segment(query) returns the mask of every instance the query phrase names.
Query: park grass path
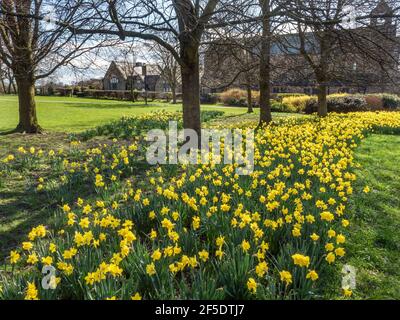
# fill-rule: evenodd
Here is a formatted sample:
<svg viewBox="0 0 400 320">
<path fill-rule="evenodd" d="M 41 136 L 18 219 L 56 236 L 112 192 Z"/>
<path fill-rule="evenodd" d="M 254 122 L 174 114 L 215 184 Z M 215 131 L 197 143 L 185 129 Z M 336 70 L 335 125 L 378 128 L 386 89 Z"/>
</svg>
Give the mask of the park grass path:
<svg viewBox="0 0 400 320">
<path fill-rule="evenodd" d="M 372 135 L 362 142 L 356 153 L 356 160 L 362 167 L 356 170 L 357 177 L 356 192 L 352 197 L 350 203 L 350 208 L 352 216 L 350 234 L 347 240 L 347 248 L 348 254 L 347 263 L 357 268 L 357 287 L 354 293 L 354 298 L 365 299 L 400 299 L 400 136 L 382 135 Z M 368 185 L 372 192 L 366 193 L 360 192 Z"/>
</svg>

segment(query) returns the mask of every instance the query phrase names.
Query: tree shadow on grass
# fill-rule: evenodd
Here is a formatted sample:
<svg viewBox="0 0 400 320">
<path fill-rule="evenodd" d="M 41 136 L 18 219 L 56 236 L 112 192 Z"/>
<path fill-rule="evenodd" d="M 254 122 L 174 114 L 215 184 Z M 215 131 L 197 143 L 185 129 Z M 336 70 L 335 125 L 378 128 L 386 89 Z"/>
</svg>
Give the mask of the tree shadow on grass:
<svg viewBox="0 0 400 320">
<path fill-rule="evenodd" d="M 67 193 L 63 185 L 53 189 L 49 192 L 38 193 L 33 187 L 24 191 L 24 186 L 20 185 L 17 191 L 7 191 L 1 190 L 0 205 L 0 223 L 5 230 L 0 232 L 0 265 L 6 260 L 4 260 L 9 254 L 10 250 L 12 250 L 23 241 L 27 241 L 27 235 L 32 228 L 40 224 L 47 226 L 52 224 L 52 220 L 55 216 L 54 214 L 61 202 L 65 203 L 71 203 L 76 200 L 78 196 L 86 198 L 93 194 L 93 190 L 90 190 L 87 185 L 81 185 L 81 187 L 74 186 L 70 186 Z M 63 194 L 62 200 L 58 197 L 54 196 L 56 194 Z"/>
<path fill-rule="evenodd" d="M 5 260 L 9 255 L 10 251 L 18 247 L 23 241 L 27 241 L 27 236 L 30 230 L 40 224 L 47 226 L 53 226 L 58 224 L 56 217 L 59 206 L 65 203 L 74 203 L 78 197 L 91 201 L 100 196 L 95 191 L 94 184 L 87 180 L 81 180 L 64 185 L 58 184 L 43 192 L 38 192 L 35 187 L 28 181 L 32 179 L 14 180 L 10 175 L 10 183 L 0 186 L 0 265 L 6 262 Z M 133 172 L 127 172 L 125 178 L 133 176 L 137 177 L 142 176 L 136 181 L 143 181 L 147 163 L 140 161 L 131 166 Z M 45 180 L 52 181 L 58 177 L 58 172 Z M 30 175 L 32 172 L 21 172 L 22 175 Z M 32 173 L 35 177 L 37 172 Z"/>
<path fill-rule="evenodd" d="M 17 131 L 16 129 L 10 129 L 12 130 L 0 131 L 0 136 L 7 136 L 18 132 Z"/>
<path fill-rule="evenodd" d="M 38 197 L 38 194 L 31 192 L 17 191 L 1 191 L 2 196 L 0 199 L 0 219 L 2 226 L 5 230 L 0 233 L 0 265 L 8 255 L 10 250 L 23 241 L 32 227 L 38 224 L 47 224 L 48 220 L 52 215 L 52 211 L 56 208 L 56 204 L 48 204 L 44 205 L 45 201 L 44 197 Z"/>
</svg>

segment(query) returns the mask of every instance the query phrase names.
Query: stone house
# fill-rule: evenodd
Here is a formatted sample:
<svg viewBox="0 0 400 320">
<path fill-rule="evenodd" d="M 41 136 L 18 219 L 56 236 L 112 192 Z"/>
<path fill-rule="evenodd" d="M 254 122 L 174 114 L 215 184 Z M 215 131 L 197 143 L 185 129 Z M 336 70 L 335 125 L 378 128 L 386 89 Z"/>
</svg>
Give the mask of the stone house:
<svg viewBox="0 0 400 320">
<path fill-rule="evenodd" d="M 162 76 L 158 66 L 138 62 L 134 64 L 133 63 L 117 61 L 112 61 L 103 79 L 103 89 L 109 91 L 128 91 L 133 90 L 137 91 L 160 92 L 167 92 L 171 91 L 170 87 Z"/>
</svg>

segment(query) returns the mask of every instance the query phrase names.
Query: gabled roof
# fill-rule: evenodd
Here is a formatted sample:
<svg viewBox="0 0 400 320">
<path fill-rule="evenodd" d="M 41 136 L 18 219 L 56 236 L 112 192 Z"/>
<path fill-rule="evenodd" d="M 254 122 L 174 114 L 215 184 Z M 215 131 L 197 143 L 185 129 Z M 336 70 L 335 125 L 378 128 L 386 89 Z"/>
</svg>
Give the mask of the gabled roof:
<svg viewBox="0 0 400 320">
<path fill-rule="evenodd" d="M 136 64 L 124 61 L 114 61 L 111 63 L 116 65 L 115 66 L 122 76 L 126 79 L 128 79 L 128 77 L 135 76 L 141 77 L 143 80 L 144 76 L 143 71 L 143 67 Z M 158 65 L 154 65 L 148 64 L 150 65 L 146 65 L 146 75 L 149 76 L 160 76 L 160 72 L 158 67 L 156 66 Z"/>
</svg>

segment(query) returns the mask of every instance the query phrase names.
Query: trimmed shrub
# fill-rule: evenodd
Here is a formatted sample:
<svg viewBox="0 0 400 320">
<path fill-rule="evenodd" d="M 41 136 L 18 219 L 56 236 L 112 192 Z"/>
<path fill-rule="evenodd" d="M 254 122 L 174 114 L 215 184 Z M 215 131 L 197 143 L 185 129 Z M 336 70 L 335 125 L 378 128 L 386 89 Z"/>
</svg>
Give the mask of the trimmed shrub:
<svg viewBox="0 0 400 320">
<path fill-rule="evenodd" d="M 351 95 L 347 93 L 336 93 L 328 95 L 328 97 L 333 98 L 340 98 L 345 97 Z"/>
<path fill-rule="evenodd" d="M 218 95 L 214 94 L 201 94 L 200 99 L 201 104 L 216 104 L 218 101 Z"/>
<path fill-rule="evenodd" d="M 253 89 L 252 94 L 252 99 L 253 107 L 259 107 L 260 95 L 260 91 L 254 91 Z M 246 96 L 247 98 L 247 94 L 246 92 Z M 246 100 L 247 102 L 247 99 Z M 246 105 L 247 107 L 247 104 Z"/>
<path fill-rule="evenodd" d="M 219 94 L 219 101 L 225 105 L 230 106 L 247 107 L 247 91 L 242 89 L 234 88 L 235 89 L 230 89 L 226 91 Z M 252 91 L 252 95 L 253 107 L 258 107 L 259 105 L 259 101 L 260 95 L 259 91 Z"/>
<path fill-rule="evenodd" d="M 271 108 L 272 112 L 280 112 L 291 113 L 295 113 L 297 112 L 296 108 L 295 108 L 291 105 L 274 100 L 272 100 L 271 103 Z"/>
<path fill-rule="evenodd" d="M 272 112 L 285 112 L 283 111 L 284 107 L 282 103 L 275 100 L 272 100 L 271 103 L 271 108 Z"/>
<path fill-rule="evenodd" d="M 350 112 L 367 111 L 370 109 L 369 108 L 365 98 L 365 96 L 359 95 L 346 95 L 344 96 L 328 96 L 327 100 L 328 108 L 328 112 L 346 113 Z M 310 114 L 314 113 L 318 111 L 318 103 L 317 99 L 312 99 L 307 102 L 305 109 L 305 113 Z"/>
<path fill-rule="evenodd" d="M 382 110 L 384 107 L 383 100 L 381 96 L 377 95 L 366 95 L 365 98 L 369 110 Z"/>
<path fill-rule="evenodd" d="M 400 97 L 396 95 L 383 93 L 385 94 L 381 94 L 380 96 L 382 100 L 383 106 L 386 109 L 390 109 L 392 110 L 400 108 Z"/>
<path fill-rule="evenodd" d="M 235 106 L 245 106 L 246 104 L 246 93 L 244 90 L 238 89 L 230 89 L 228 90 L 223 92 L 219 95 L 220 103 L 221 101 L 224 105 Z"/>
<path fill-rule="evenodd" d="M 277 98 L 282 100 L 283 99 L 289 97 L 297 97 L 308 96 L 307 94 L 301 93 L 279 93 L 275 94 Z"/>
<path fill-rule="evenodd" d="M 292 112 L 303 112 L 306 108 L 307 103 L 311 100 L 316 100 L 316 96 L 309 96 L 305 95 L 301 96 L 300 95 L 298 96 L 291 96 L 285 97 L 282 99 L 282 103 L 287 106 L 291 113 Z"/>
<path fill-rule="evenodd" d="M 396 95 L 383 93 L 383 94 L 356 95 L 342 94 L 335 94 L 327 96 L 328 108 L 329 112 L 345 113 L 349 112 L 370 111 L 376 111 L 388 109 L 389 110 L 395 110 L 400 108 L 400 97 Z M 305 113 L 309 114 L 317 112 L 317 105 L 318 107 L 317 99 L 313 100 L 306 102 Z"/>
</svg>

